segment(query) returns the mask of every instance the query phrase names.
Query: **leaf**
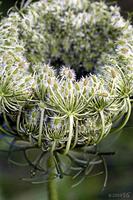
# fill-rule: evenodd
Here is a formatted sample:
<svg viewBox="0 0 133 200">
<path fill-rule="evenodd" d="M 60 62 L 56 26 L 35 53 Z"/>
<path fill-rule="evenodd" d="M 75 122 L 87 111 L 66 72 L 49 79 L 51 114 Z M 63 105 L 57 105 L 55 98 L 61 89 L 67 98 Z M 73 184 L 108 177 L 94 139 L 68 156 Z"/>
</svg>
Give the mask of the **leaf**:
<svg viewBox="0 0 133 200">
<path fill-rule="evenodd" d="M 56 178 L 57 177 L 56 174 L 52 174 L 51 176 L 51 170 L 50 169 L 46 171 L 47 172 L 41 173 L 40 174 L 36 171 L 33 173 L 35 173 L 34 177 L 29 178 L 25 178 L 21 179 L 24 181 L 31 182 L 34 184 L 46 183 L 47 182 Z"/>
<path fill-rule="evenodd" d="M 24 149 L 29 147 L 33 147 L 33 143 L 32 145 L 30 142 L 22 140 L 16 140 L 14 144 L 13 143 L 14 147 L 20 148 L 24 148 Z"/>
</svg>

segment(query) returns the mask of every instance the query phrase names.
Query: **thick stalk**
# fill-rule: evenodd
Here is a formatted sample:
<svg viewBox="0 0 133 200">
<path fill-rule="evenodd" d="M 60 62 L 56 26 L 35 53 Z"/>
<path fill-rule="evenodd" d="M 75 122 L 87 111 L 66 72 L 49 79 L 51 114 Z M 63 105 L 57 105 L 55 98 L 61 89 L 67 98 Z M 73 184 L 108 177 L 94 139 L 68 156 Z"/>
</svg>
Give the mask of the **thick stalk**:
<svg viewBox="0 0 133 200">
<path fill-rule="evenodd" d="M 47 185 L 48 196 L 48 200 L 58 200 L 58 196 L 57 192 L 55 179 L 53 177 L 54 173 L 53 175 L 54 172 L 53 171 L 54 169 L 52 156 L 51 155 L 48 161 L 48 169 L 52 169 L 49 175 L 49 177 Z"/>
</svg>

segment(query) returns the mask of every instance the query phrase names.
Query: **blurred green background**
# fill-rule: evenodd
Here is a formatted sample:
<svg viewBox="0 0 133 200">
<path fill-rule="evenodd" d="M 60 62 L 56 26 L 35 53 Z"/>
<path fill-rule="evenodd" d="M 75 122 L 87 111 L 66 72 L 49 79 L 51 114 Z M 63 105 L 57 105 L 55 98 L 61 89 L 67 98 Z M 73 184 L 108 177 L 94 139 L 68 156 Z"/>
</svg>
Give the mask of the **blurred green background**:
<svg viewBox="0 0 133 200">
<path fill-rule="evenodd" d="M 72 189 L 72 179 L 69 177 L 67 177 L 62 180 L 56 180 L 58 188 L 59 200 L 121 200 L 133 200 L 133 113 L 127 125 L 120 134 L 110 136 L 103 142 L 102 147 L 105 147 L 105 151 L 114 151 L 117 153 L 112 156 L 106 156 L 107 163 L 109 176 L 108 178 L 107 187 L 102 191 L 103 184 L 104 178 L 104 174 L 96 177 L 89 177 L 79 185 Z M 9 154 L 0 152 L 0 200 L 47 200 L 47 193 L 46 184 L 42 184 L 36 185 L 22 181 L 22 177 L 26 175 L 28 169 L 21 167 L 17 167 L 7 161 L 8 155 Z M 122 10 L 122 13 L 126 16 L 127 11 L 133 12 L 133 0 L 119 0 L 118 3 Z M 14 0 L 3 0 L 0 8 L 0 12 L 5 16 L 9 8 L 13 6 L 16 1 Z M 2 150 L 2 146 L 5 145 L 0 138 L 0 147 Z"/>
</svg>

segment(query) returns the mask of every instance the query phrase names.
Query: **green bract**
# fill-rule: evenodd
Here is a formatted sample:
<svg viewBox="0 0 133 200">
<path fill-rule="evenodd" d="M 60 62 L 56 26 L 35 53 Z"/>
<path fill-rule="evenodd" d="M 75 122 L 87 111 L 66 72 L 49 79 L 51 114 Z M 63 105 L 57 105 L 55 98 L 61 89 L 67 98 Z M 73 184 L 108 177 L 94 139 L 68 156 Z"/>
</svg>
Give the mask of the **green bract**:
<svg viewBox="0 0 133 200">
<path fill-rule="evenodd" d="M 133 93 L 133 29 L 129 22 L 124 20 L 121 16 L 118 7 L 114 6 L 108 6 L 103 2 L 96 2 L 92 3 L 87 0 L 58 0 L 46 1 L 42 0 L 32 4 L 18 12 L 11 12 L 7 18 L 3 19 L 0 25 L 0 107 L 0 111 L 4 116 L 5 122 L 9 121 L 16 124 L 11 130 L 19 135 L 22 139 L 30 141 L 31 144 L 36 145 L 45 150 L 52 151 L 63 149 L 66 154 L 72 149 L 79 145 L 93 145 L 97 144 L 106 136 L 111 132 L 121 130 L 126 124 L 130 116 L 131 110 L 131 100 Z M 87 75 L 82 78 L 82 71 Z"/>
</svg>

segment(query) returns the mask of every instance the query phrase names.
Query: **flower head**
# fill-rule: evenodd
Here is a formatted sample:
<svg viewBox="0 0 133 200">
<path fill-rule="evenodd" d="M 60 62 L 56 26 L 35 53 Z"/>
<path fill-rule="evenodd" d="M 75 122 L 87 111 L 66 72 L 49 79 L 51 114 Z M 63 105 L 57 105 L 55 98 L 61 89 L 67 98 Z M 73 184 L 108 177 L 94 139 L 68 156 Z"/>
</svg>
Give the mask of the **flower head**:
<svg viewBox="0 0 133 200">
<path fill-rule="evenodd" d="M 7 115 L 15 112 L 16 126 L 14 129 L 23 139 L 27 140 L 46 151 L 55 151 L 62 148 L 67 155 L 69 150 L 74 148 L 78 145 L 94 145 L 99 143 L 108 134 L 113 131 L 119 131 L 125 126 L 131 113 L 131 98 L 133 94 L 133 29 L 129 22 L 125 20 L 121 17 L 119 9 L 115 6 L 108 6 L 103 2 L 90 2 L 86 0 L 71 0 L 67 1 L 63 0 L 57 0 L 47 1 L 41 0 L 30 5 L 22 10 L 21 15 L 16 12 L 10 13 L 8 17 L 2 20 L 0 26 L 0 112 Z M 121 124 L 117 127 L 118 122 L 120 122 L 124 115 L 124 119 Z"/>
</svg>

